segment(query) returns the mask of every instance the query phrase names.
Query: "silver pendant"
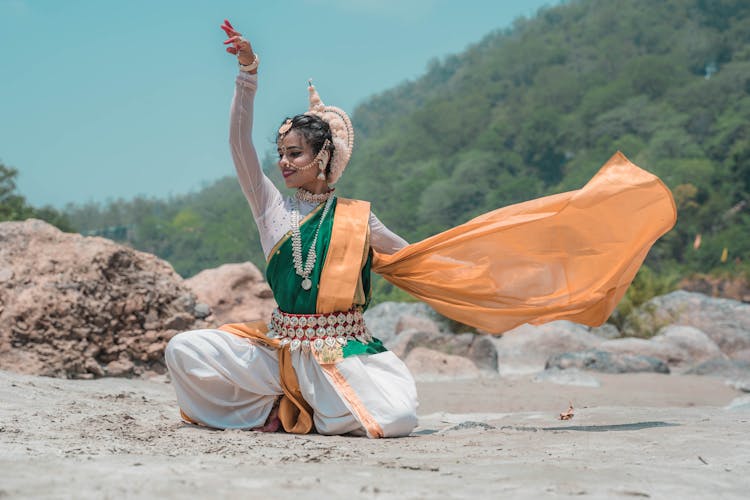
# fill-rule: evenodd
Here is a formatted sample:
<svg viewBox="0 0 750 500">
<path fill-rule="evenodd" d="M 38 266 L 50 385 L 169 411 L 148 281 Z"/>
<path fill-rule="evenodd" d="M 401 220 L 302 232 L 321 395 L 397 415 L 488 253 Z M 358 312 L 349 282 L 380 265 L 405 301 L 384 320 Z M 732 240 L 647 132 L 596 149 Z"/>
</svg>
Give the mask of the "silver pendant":
<svg viewBox="0 0 750 500">
<path fill-rule="evenodd" d="M 306 278 L 302 280 L 301 287 L 305 290 L 310 290 L 312 286 L 312 283 L 310 279 L 308 278 Z"/>
</svg>

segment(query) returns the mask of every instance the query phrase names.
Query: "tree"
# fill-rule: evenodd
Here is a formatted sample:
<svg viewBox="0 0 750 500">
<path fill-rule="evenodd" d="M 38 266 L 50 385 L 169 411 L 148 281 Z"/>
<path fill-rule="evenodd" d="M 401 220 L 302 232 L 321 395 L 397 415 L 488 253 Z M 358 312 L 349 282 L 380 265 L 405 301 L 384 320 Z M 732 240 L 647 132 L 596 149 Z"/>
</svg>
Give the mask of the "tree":
<svg viewBox="0 0 750 500">
<path fill-rule="evenodd" d="M 16 192 L 16 187 L 15 180 L 18 174 L 17 169 L 7 166 L 0 162 L 0 222 L 5 221 L 9 221 L 24 220 L 28 218 L 38 218 L 46 221 L 56 226 L 63 231 L 73 231 L 72 227 L 65 215 L 50 206 L 46 206 L 38 209 L 28 205 L 24 197 Z"/>
</svg>

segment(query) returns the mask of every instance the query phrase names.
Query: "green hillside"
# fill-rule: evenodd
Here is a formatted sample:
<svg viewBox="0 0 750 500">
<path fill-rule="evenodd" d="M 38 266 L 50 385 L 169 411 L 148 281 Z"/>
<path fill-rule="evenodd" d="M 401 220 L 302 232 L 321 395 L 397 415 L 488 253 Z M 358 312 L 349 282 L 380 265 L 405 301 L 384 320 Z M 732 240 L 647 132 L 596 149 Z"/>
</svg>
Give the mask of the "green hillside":
<svg viewBox="0 0 750 500">
<path fill-rule="evenodd" d="M 646 262 L 656 273 L 731 272 L 746 269 L 750 256 L 750 3 L 746 1 L 710 0 L 627 1 L 574 1 L 540 11 L 534 19 L 517 21 L 511 29 L 492 33 L 462 53 L 432 62 L 423 77 L 366 100 L 352 115 L 358 135 L 354 158 L 337 190 L 342 196 L 369 199 L 381 220 L 412 242 L 492 209 L 550 193 L 581 187 L 618 148 L 641 166 L 660 175 L 673 191 L 680 211 L 677 227 L 657 244 Z M 80 231 L 126 228 L 118 234 L 136 247 L 159 254 L 186 276 L 227 261 L 250 260 L 262 266 L 263 259 L 249 210 L 234 179 L 223 179 L 197 193 L 164 201 L 142 199 L 68 208 L 66 215 Z M 697 234 L 703 237 L 699 250 L 692 247 Z M 270 157 L 266 163 L 271 172 L 276 170 Z"/>
</svg>

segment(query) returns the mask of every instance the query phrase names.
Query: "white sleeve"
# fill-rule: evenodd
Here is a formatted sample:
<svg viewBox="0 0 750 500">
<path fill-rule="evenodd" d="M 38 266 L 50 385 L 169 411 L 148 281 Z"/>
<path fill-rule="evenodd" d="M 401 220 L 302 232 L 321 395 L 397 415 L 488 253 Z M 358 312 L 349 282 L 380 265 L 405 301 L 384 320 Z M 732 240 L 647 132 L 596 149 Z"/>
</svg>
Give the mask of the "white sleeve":
<svg viewBox="0 0 750 500">
<path fill-rule="evenodd" d="M 276 207 L 284 201 L 279 191 L 262 171 L 257 153 L 252 142 L 253 108 L 255 95 L 257 87 L 257 74 L 252 75 L 241 71 L 236 80 L 235 92 L 231 107 L 230 120 L 230 137 L 229 141 L 238 179 L 244 194 L 250 205 L 253 215 L 260 230 L 263 231 L 261 221 L 269 208 Z"/>
<path fill-rule="evenodd" d="M 369 227 L 370 225 L 370 245 L 375 251 L 386 254 L 392 254 L 404 247 L 408 245 L 408 242 L 390 230 L 377 218 L 373 212 L 370 212 Z"/>
</svg>

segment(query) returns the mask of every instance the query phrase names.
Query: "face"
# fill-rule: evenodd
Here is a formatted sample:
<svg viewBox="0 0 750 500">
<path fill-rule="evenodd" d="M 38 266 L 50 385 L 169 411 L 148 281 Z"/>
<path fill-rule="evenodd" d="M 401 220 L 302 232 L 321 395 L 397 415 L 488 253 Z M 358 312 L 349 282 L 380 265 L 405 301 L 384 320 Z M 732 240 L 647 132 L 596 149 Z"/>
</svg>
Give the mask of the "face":
<svg viewBox="0 0 750 500">
<path fill-rule="evenodd" d="M 316 178 L 320 172 L 317 163 L 313 166 L 304 170 L 296 170 L 310 164 L 315 158 L 312 148 L 302 135 L 295 130 L 290 130 L 276 146 L 279 156 L 278 165 L 284 178 L 286 186 L 290 188 L 302 188 L 314 193 L 322 193 L 328 190 L 327 181 Z"/>
</svg>

